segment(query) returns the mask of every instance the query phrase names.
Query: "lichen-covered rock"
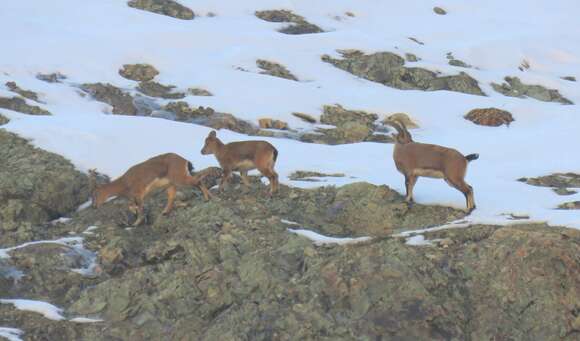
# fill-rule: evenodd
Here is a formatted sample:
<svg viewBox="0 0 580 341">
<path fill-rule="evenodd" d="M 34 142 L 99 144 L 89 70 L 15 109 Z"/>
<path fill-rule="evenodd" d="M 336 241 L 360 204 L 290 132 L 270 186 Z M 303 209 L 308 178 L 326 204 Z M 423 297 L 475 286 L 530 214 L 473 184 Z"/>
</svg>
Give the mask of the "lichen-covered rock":
<svg viewBox="0 0 580 341">
<path fill-rule="evenodd" d="M 566 209 L 570 210 L 571 209 L 576 210 L 580 210 L 580 201 L 574 201 L 572 202 L 567 202 L 559 205 L 558 208 L 561 209 Z"/>
<path fill-rule="evenodd" d="M 495 108 L 484 108 L 480 109 L 474 109 L 470 111 L 463 117 L 466 119 L 476 124 L 480 125 L 496 127 L 503 125 L 509 126 L 514 120 L 510 112 L 503 110 Z"/>
<path fill-rule="evenodd" d="M 317 178 L 331 177 L 345 177 L 345 174 L 341 173 L 334 173 L 328 174 L 315 171 L 306 171 L 298 170 L 291 173 L 288 178 L 294 181 L 308 181 L 315 182 L 322 181 Z"/>
<path fill-rule="evenodd" d="M 183 101 L 176 102 L 169 102 L 163 109 L 175 115 L 175 120 L 199 124 L 216 129 L 226 129 L 245 134 L 253 135 L 258 133 L 259 129 L 247 121 L 241 120 L 230 114 L 217 112 L 211 108 L 198 107 L 197 109 L 189 107 L 188 103 Z"/>
<path fill-rule="evenodd" d="M 5 84 L 7 88 L 11 91 L 16 93 L 23 97 L 39 102 L 38 94 L 32 91 L 23 89 L 18 86 L 15 82 L 6 82 Z"/>
<path fill-rule="evenodd" d="M 183 93 L 179 92 L 173 92 L 176 87 L 171 85 L 167 86 L 161 84 L 153 81 L 146 81 L 140 83 L 136 89 L 146 95 L 153 97 L 168 99 L 181 99 L 187 96 Z"/>
<path fill-rule="evenodd" d="M 356 50 L 351 50 L 347 51 L 341 51 L 343 59 L 336 59 L 326 55 L 322 56 L 322 60 L 350 73 L 363 78 L 380 83 L 384 85 L 404 90 L 418 90 L 431 91 L 446 90 L 478 95 L 485 95 L 478 85 L 478 82 L 466 73 L 462 72 L 457 75 L 449 76 L 440 76 L 436 73 L 425 69 L 413 67 L 404 67 L 405 62 L 404 59 L 394 53 L 386 52 L 380 52 L 368 55 Z"/>
<path fill-rule="evenodd" d="M 88 182 L 86 176 L 78 171 L 66 160 L 60 156 L 37 149 L 29 145 L 27 141 L 11 133 L 0 129 L 0 230 L 12 230 L 25 223 L 40 224 L 64 215 L 74 210 L 88 198 Z M 0 241 L 5 237 L 10 237 L 0 233 Z"/>
<path fill-rule="evenodd" d="M 127 3 L 129 7 L 135 8 L 151 12 L 184 20 L 190 20 L 194 19 L 195 15 L 193 11 L 177 2 L 172 0 L 132 0 Z"/>
<path fill-rule="evenodd" d="M 119 70 L 119 74 L 124 78 L 136 81 L 143 82 L 151 81 L 153 79 L 160 73 L 154 66 L 147 64 L 126 64 Z"/>
<path fill-rule="evenodd" d="M 375 121 L 379 118 L 376 114 L 359 111 L 348 110 L 339 105 L 332 106 L 328 105 L 323 107 L 323 113 L 320 118 L 320 123 L 337 126 L 331 129 L 325 128 L 317 128 L 315 132 L 300 134 L 300 140 L 307 142 L 319 143 L 332 145 L 359 142 L 363 141 L 382 142 L 391 142 L 393 140 L 383 135 L 380 138 L 374 134 L 377 127 Z"/>
<path fill-rule="evenodd" d="M 447 13 L 443 8 L 439 7 L 438 8 L 437 6 L 433 8 L 433 10 L 436 14 L 441 15 L 446 15 Z"/>
<path fill-rule="evenodd" d="M 22 113 L 32 115 L 51 115 L 50 112 L 38 106 L 31 105 L 27 104 L 23 98 L 14 96 L 16 97 L 0 97 L 0 108 L 16 111 Z"/>
<path fill-rule="evenodd" d="M 194 96 L 213 96 L 213 94 L 207 90 L 200 88 L 189 88 L 188 91 L 188 93 Z"/>
<path fill-rule="evenodd" d="M 498 92 L 506 96 L 523 98 L 527 97 L 531 97 L 541 101 L 550 102 L 556 102 L 564 104 L 574 104 L 574 103 L 560 94 L 558 90 L 545 88 L 544 86 L 538 85 L 530 85 L 522 83 L 518 77 L 504 77 L 505 82 L 501 84 L 491 83 L 493 89 Z"/>
<path fill-rule="evenodd" d="M 276 22 L 291 23 L 291 24 L 279 30 L 279 32 L 287 34 L 302 34 L 319 33 L 324 31 L 319 27 L 306 21 L 303 17 L 295 14 L 290 11 L 286 10 L 265 10 L 263 11 L 256 11 L 255 13 L 256 17 L 266 21 L 272 22 Z"/>
<path fill-rule="evenodd" d="M 299 80 L 282 65 L 278 63 L 272 62 L 266 60 L 258 59 L 256 62 L 257 66 L 263 70 L 265 70 L 260 73 L 282 78 L 296 81 Z"/>
<path fill-rule="evenodd" d="M 133 97 L 119 88 L 107 83 L 108 84 L 98 83 L 87 83 L 81 85 L 80 88 L 98 101 L 106 103 L 113 107 L 112 113 L 122 115 L 137 115 L 138 111 L 134 103 Z"/>
<path fill-rule="evenodd" d="M 5 124 L 9 123 L 10 120 L 7 117 L 3 116 L 0 112 L 0 126 Z"/>
<path fill-rule="evenodd" d="M 317 122 L 315 118 L 310 115 L 304 113 L 294 112 L 293 111 L 292 115 L 306 122 L 311 123 L 315 123 Z"/>
<path fill-rule="evenodd" d="M 55 73 L 47 74 L 38 73 L 36 76 L 37 79 L 50 83 L 59 83 L 67 78 L 66 76 L 58 72 Z"/>
<path fill-rule="evenodd" d="M 568 173 L 555 173 L 550 175 L 533 178 L 521 178 L 517 180 L 523 182 L 524 182 L 530 185 L 537 186 L 547 187 L 562 188 L 571 187 L 576 188 L 580 188 L 580 174 L 570 172 Z"/>
</svg>

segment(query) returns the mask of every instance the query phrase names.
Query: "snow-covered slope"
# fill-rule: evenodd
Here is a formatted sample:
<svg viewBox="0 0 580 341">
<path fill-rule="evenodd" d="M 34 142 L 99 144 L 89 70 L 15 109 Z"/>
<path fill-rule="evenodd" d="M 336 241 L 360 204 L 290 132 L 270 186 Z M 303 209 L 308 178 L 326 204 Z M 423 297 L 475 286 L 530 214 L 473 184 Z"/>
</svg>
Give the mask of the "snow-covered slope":
<svg viewBox="0 0 580 341">
<path fill-rule="evenodd" d="M 153 118 L 106 115 L 108 106 L 79 95 L 76 83 L 107 82 L 123 88 L 134 88 L 136 83 L 117 74 L 122 64 L 150 63 L 160 71 L 157 81 L 182 88 L 201 87 L 213 92 L 214 97 L 185 97 L 192 106 L 208 106 L 254 122 L 263 117 L 280 118 L 294 128 L 308 128 L 308 124 L 291 115 L 292 111 L 320 114 L 323 105 L 338 103 L 347 108 L 386 114 L 405 111 L 418 121 L 421 128 L 412 132 L 416 141 L 452 146 L 465 154 L 479 152 L 480 159 L 471 163 L 466 180 L 474 187 L 477 209 L 468 218 L 474 222 L 505 222 L 505 213 L 528 214 L 531 219 L 580 228 L 579 211 L 552 209 L 564 201 L 580 200 L 580 193 L 562 198 L 548 188 L 534 187 L 515 181 L 521 177 L 537 176 L 557 172 L 580 172 L 580 114 L 578 106 L 507 97 L 492 90 L 490 82 L 501 83 L 505 76 L 517 76 L 526 84 L 539 84 L 555 89 L 575 103 L 580 103 L 580 84 L 561 79 L 564 75 L 580 78 L 580 28 L 577 24 L 578 1 L 561 0 L 548 4 L 538 0 L 462 2 L 448 0 L 381 2 L 368 0 L 310 1 L 252 0 L 244 1 L 210 0 L 180 0 L 198 15 L 194 20 L 180 20 L 128 7 L 125 1 L 104 0 L 79 3 L 71 0 L 36 1 L 22 0 L 0 4 L 0 29 L 5 43 L 0 58 L 0 84 L 15 80 L 20 87 L 40 92 L 43 105 L 53 116 L 30 116 L 0 109 L 11 121 L 5 128 L 32 139 L 37 146 L 66 156 L 82 170 L 94 167 L 114 177 L 122 174 L 128 167 L 158 153 L 174 151 L 188 158 L 199 168 L 216 164 L 215 158 L 199 155 L 208 127 Z M 284 139 L 267 139 L 281 151 L 277 168 L 282 182 L 296 186 L 314 186 L 322 183 L 290 182 L 287 176 L 296 169 L 346 173 L 346 178 L 332 178 L 323 185 L 365 180 L 404 191 L 403 179 L 392 164 L 392 144 L 364 143 L 334 146 L 309 144 Z M 451 75 L 464 71 L 478 80 L 487 97 L 444 91 L 429 92 L 394 89 L 356 77 L 320 60 L 323 54 L 338 57 L 337 49 L 358 49 L 367 53 L 387 51 L 403 55 L 411 52 L 422 59 L 412 65 Z M 324 29 L 324 34 L 286 35 L 275 31 L 285 25 L 257 19 L 255 10 L 289 9 Z M 417 202 L 464 207 L 464 196 L 440 180 L 420 179 L 414 191 Z M 511 111 L 516 121 L 509 127 L 492 128 L 475 125 L 462 118 L 470 109 L 493 107 Z M 264 59 L 282 63 L 301 81 L 297 82 L 259 74 L 254 60 Z M 68 77 L 63 83 L 50 84 L 36 79 L 36 73 L 60 72 Z M 447 65 L 447 52 L 476 68 L 465 69 Z M 226 142 L 254 138 L 222 130 L 218 134 Z M 435 15 L 433 5 L 447 9 L 448 15 Z M 517 68 L 525 59 L 531 67 L 523 72 Z M 15 95 L 0 85 L 0 96 Z M 410 40 L 409 36 L 424 42 L 424 46 Z"/>
</svg>

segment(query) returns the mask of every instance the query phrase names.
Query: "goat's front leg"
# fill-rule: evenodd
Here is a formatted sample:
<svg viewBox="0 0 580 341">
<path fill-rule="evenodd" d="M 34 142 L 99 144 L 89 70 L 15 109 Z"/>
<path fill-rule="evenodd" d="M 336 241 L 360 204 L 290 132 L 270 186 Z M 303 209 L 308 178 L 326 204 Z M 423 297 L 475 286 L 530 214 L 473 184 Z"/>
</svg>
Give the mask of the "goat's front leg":
<svg viewBox="0 0 580 341">
<path fill-rule="evenodd" d="M 144 208 L 143 201 L 142 199 L 135 199 L 135 205 L 137 213 L 137 219 L 133 225 L 136 227 L 140 225 L 144 222 L 145 218 Z"/>
<path fill-rule="evenodd" d="M 232 170 L 228 169 L 224 169 L 223 171 L 224 173 L 219 186 L 219 191 L 222 192 L 224 191 L 230 178 L 231 178 L 232 172 Z"/>
<path fill-rule="evenodd" d="M 410 204 L 414 203 L 413 194 L 413 190 L 417 180 L 417 176 L 413 175 L 405 175 L 406 194 L 405 201 Z"/>
</svg>

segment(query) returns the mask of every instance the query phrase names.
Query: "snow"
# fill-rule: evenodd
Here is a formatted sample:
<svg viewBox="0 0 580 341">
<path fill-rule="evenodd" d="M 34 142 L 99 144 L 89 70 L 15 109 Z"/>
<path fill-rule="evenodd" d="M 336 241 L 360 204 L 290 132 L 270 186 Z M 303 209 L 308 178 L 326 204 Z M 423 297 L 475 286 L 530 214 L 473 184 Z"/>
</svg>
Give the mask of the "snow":
<svg viewBox="0 0 580 341">
<path fill-rule="evenodd" d="M 12 304 L 16 309 L 24 311 L 28 311 L 38 313 L 42 315 L 48 319 L 57 321 L 66 320 L 77 323 L 92 323 L 101 322 L 104 320 L 84 317 L 77 317 L 69 319 L 62 315 L 64 313 L 63 309 L 49 303 L 43 301 L 23 299 L 0 299 L 0 304 Z M 0 328 L 0 332 L 2 331 Z"/>
<path fill-rule="evenodd" d="M 408 245 L 415 246 L 432 246 L 435 241 L 438 241 L 436 240 L 427 240 L 423 235 L 419 234 L 408 238 L 406 241 L 407 246 Z"/>
<path fill-rule="evenodd" d="M 357 243 L 367 241 L 371 239 L 370 237 L 366 237 L 350 238 L 349 237 L 343 238 L 330 237 L 322 235 L 310 230 L 304 229 L 288 229 L 289 232 L 305 237 L 313 241 L 314 244 L 318 246 L 328 244 L 337 244 L 342 245 L 346 244 Z"/>
<path fill-rule="evenodd" d="M 52 320 L 58 321 L 66 319 L 62 314 L 63 310 L 62 309 L 51 304 L 46 302 L 33 300 L 21 299 L 0 299 L 0 304 L 10 304 L 14 305 L 16 309 L 20 310 L 29 311 L 41 314 L 46 318 Z"/>
<path fill-rule="evenodd" d="M 4 327 L 0 327 L 0 337 L 2 337 L 8 340 L 9 341 L 21 341 L 23 340 L 19 337 L 23 335 L 23 331 L 19 329 L 13 328 Z"/>
<path fill-rule="evenodd" d="M 207 106 L 256 123 L 259 118 L 267 117 L 284 120 L 294 129 L 313 129 L 310 125 L 291 115 L 292 111 L 319 115 L 324 105 L 339 103 L 348 109 L 365 110 L 384 116 L 396 112 L 408 112 L 422 127 L 411 132 L 416 141 L 454 147 L 464 154 L 479 153 L 480 158 L 469 165 L 466 181 L 473 186 L 477 208 L 467 219 L 467 223 L 513 223 L 504 212 L 518 212 L 532 220 L 580 229 L 580 214 L 573 210 L 554 210 L 563 201 L 580 200 L 580 194 L 562 197 L 545 188 L 531 186 L 515 181 L 521 177 L 532 177 L 558 172 L 580 172 L 578 152 L 580 119 L 577 106 L 506 97 L 492 90 L 490 82 L 501 83 L 505 76 L 516 76 L 527 84 L 540 84 L 557 90 L 575 103 L 580 103 L 580 83 L 563 80 L 562 75 L 580 77 L 580 28 L 577 24 L 578 1 L 560 0 L 547 10 L 543 0 L 491 0 L 478 3 L 441 0 L 436 3 L 419 0 L 392 2 L 341 0 L 329 2 L 263 0 L 233 1 L 221 0 L 181 0 L 200 15 L 190 22 L 129 8 L 124 1 L 108 0 L 79 4 L 72 0 L 37 1 L 25 0 L 4 3 L 0 18 L 0 31 L 9 32 L 11 48 L 3 52 L 0 62 L 0 84 L 15 80 L 20 87 L 40 92 L 44 107 L 55 115 L 48 117 L 30 116 L 0 109 L 12 122 L 2 127 L 30 139 L 35 146 L 61 154 L 72 161 L 82 172 L 94 168 L 114 178 L 136 163 L 163 152 L 175 152 L 192 161 L 197 169 L 218 164 L 213 156 L 199 155 L 208 128 L 154 118 L 103 115 L 111 107 L 78 95 L 74 85 L 89 82 L 108 82 L 131 91 L 137 84 L 118 75 L 118 68 L 127 63 L 151 63 L 161 72 L 155 80 L 184 89 L 200 86 L 216 95 L 211 97 L 189 96 L 184 100 L 193 106 Z M 276 168 L 283 183 L 307 188 L 323 185 L 343 185 L 357 180 L 386 185 L 404 193 L 404 178 L 396 171 L 392 159 L 392 145 L 365 143 L 335 146 L 313 145 L 290 140 L 262 138 L 274 144 L 280 153 Z M 358 78 L 319 60 L 322 54 L 338 57 L 337 49 L 354 49 L 370 52 L 415 53 L 422 61 L 406 65 L 427 68 L 448 75 L 464 71 L 478 80 L 487 97 L 443 91 L 431 92 L 398 90 Z M 323 28 L 326 33 L 292 36 L 275 32 L 285 24 L 266 22 L 256 18 L 253 11 L 265 9 L 290 9 Z M 463 195 L 440 180 L 420 178 L 414 192 L 416 202 L 465 208 Z M 510 111 L 516 120 L 508 127 L 493 128 L 474 125 L 461 117 L 472 108 L 495 107 Z M 254 60 L 265 59 L 284 64 L 301 82 L 295 82 L 259 74 Z M 321 183 L 288 180 L 288 176 L 297 169 L 348 175 L 342 178 L 327 178 Z M 36 79 L 35 74 L 58 72 L 69 77 L 63 83 L 49 84 Z M 257 138 L 222 130 L 217 134 L 225 142 Z M 465 69 L 447 65 L 446 52 L 477 68 Z M 431 9 L 436 5 L 447 10 L 446 16 L 435 15 Z M 524 59 L 531 66 L 525 73 L 517 69 Z M 15 95 L 0 86 L 0 96 Z M 412 42 L 410 36 L 422 41 L 424 45 Z M 207 18 L 209 11 L 218 16 Z M 347 10 L 356 16 L 345 16 Z"/>
<path fill-rule="evenodd" d="M 0 249 L 0 258 L 9 258 L 9 252 L 22 248 L 25 248 L 29 246 L 41 244 L 56 244 L 73 247 L 80 245 L 82 246 L 82 242 L 83 238 L 79 237 L 67 237 L 54 240 L 47 240 L 28 242 L 24 243 L 20 245 L 8 248 Z"/>
</svg>

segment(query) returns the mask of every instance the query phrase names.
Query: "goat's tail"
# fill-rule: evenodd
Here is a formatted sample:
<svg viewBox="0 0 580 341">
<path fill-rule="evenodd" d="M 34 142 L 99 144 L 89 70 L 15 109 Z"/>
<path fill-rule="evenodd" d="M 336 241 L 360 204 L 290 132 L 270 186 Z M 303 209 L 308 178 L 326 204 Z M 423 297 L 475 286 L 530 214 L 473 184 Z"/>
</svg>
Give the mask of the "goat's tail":
<svg viewBox="0 0 580 341">
<path fill-rule="evenodd" d="M 468 162 L 475 160 L 477 160 L 479 158 L 479 154 L 475 153 L 474 154 L 470 154 L 465 156 L 465 158 L 466 158 Z"/>
</svg>

